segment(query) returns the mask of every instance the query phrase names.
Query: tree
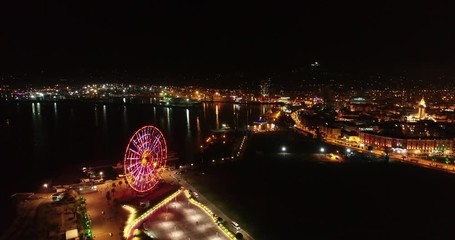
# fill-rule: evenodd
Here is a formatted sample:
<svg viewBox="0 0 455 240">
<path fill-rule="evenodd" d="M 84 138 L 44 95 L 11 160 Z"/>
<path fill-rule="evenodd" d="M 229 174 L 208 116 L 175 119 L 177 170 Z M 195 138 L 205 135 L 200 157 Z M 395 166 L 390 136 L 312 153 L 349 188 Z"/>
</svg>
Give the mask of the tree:
<svg viewBox="0 0 455 240">
<path fill-rule="evenodd" d="M 67 190 L 66 196 L 67 194 L 67 200 L 71 202 L 77 200 L 78 198 L 78 192 L 77 194 L 76 190 L 72 189 L 68 191 Z"/>
<path fill-rule="evenodd" d="M 111 196 L 109 191 L 107 191 L 106 194 L 106 198 L 109 203 L 111 199 Z"/>
<path fill-rule="evenodd" d="M 116 198 L 114 199 L 113 200 L 113 205 L 116 207 L 120 206 L 120 201 Z"/>
</svg>

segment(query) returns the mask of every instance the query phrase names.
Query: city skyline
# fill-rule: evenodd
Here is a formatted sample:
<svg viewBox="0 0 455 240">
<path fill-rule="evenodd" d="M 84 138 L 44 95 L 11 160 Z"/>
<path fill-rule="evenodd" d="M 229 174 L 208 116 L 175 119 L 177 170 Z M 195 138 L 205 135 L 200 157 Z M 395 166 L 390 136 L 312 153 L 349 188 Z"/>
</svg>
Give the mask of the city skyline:
<svg viewBox="0 0 455 240">
<path fill-rule="evenodd" d="M 454 3 L 439 2 L 423 3 L 396 1 L 353 1 L 247 2 L 195 0 L 135 1 L 66 1 L 39 0 L 0 3 L 0 151 L 8 169 L 2 175 L 4 208 L 0 239 L 134 239 L 287 239 L 381 239 L 450 238 L 453 234 L 450 227 L 455 210 L 443 203 L 455 198 L 451 189 L 455 184 L 455 78 L 453 14 Z"/>
</svg>

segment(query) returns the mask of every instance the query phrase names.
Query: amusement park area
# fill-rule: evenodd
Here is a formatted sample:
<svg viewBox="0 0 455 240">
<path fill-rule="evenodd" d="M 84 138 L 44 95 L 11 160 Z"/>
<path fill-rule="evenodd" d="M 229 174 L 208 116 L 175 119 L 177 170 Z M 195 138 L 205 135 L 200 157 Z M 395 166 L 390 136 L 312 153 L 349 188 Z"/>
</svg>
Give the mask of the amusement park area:
<svg viewBox="0 0 455 240">
<path fill-rule="evenodd" d="M 172 169 L 167 167 L 168 153 L 165 137 L 159 129 L 153 126 L 144 126 L 135 132 L 127 145 L 124 156 L 123 163 L 113 166 L 102 166 L 81 168 L 80 172 L 85 176 L 76 183 L 66 184 L 45 184 L 40 192 L 32 193 L 19 193 L 12 196 L 16 203 L 18 215 L 9 229 L 1 235 L 1 239 L 139 239 L 212 239 L 216 240 L 233 239 L 253 239 L 241 227 L 222 212 L 183 179 L 179 173 L 179 169 Z"/>
</svg>

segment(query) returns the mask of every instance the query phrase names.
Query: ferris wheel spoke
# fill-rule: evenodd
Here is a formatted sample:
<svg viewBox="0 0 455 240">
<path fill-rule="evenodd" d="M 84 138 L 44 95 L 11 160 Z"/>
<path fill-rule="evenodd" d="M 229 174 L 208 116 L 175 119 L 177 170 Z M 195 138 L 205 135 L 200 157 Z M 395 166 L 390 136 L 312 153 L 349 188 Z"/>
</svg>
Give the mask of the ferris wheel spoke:
<svg viewBox="0 0 455 240">
<path fill-rule="evenodd" d="M 146 174 L 148 175 L 153 174 L 153 169 L 151 167 L 147 167 L 146 169 L 145 167 L 145 174 Z"/>
<path fill-rule="evenodd" d="M 131 163 L 128 167 L 128 168 L 130 171 L 130 172 L 139 167 L 140 167 L 140 163 L 141 165 L 140 161 L 135 162 L 137 163 Z"/>
<path fill-rule="evenodd" d="M 151 132 L 150 135 L 148 137 L 148 141 L 146 141 L 146 145 L 148 149 L 153 149 L 152 139 L 156 139 L 156 138 Z"/>
<path fill-rule="evenodd" d="M 141 162 L 139 161 L 135 162 L 137 163 L 132 163 L 131 166 L 130 172 L 132 171 L 136 171 L 136 169 L 143 167 L 141 166 Z"/>
<path fill-rule="evenodd" d="M 140 180 L 139 182 L 143 184 L 144 184 L 144 179 L 147 183 L 147 176 L 145 172 L 144 173 L 144 168 L 141 168 L 137 176 L 138 176 L 139 180 Z"/>
<path fill-rule="evenodd" d="M 141 185 L 140 184 L 140 178 L 141 176 L 140 175 L 136 175 L 135 177 L 134 175 L 134 179 L 133 183 L 137 186 Z"/>
<path fill-rule="evenodd" d="M 157 136 L 154 140 L 154 141 L 151 148 L 149 149 L 154 149 L 155 150 L 157 145 L 160 143 L 160 136 Z"/>
<path fill-rule="evenodd" d="M 136 154 L 137 156 L 141 157 L 142 154 L 136 151 L 131 148 L 129 148 L 128 151 L 132 151 L 131 152 Z"/>
<path fill-rule="evenodd" d="M 133 168 L 142 163 L 141 162 L 140 160 L 132 160 L 130 159 L 128 163 L 130 165 L 127 167 L 132 168 Z"/>
<path fill-rule="evenodd" d="M 138 167 L 134 169 L 135 170 L 131 172 L 134 177 L 135 181 L 133 182 L 137 182 L 139 177 L 139 180 L 142 175 L 140 174 L 141 168 L 142 167 Z"/>
<path fill-rule="evenodd" d="M 161 133 L 155 129 L 153 129 L 152 133 L 151 131 L 151 136 L 155 138 L 156 138 L 161 135 Z"/>
<path fill-rule="evenodd" d="M 132 141 L 133 145 L 137 151 L 141 151 L 142 149 L 140 145 L 140 144 L 137 143 L 137 140 L 133 140 L 135 141 Z"/>
<path fill-rule="evenodd" d="M 134 172 L 135 177 L 136 179 L 140 179 L 141 175 L 142 177 L 141 173 L 141 169 L 142 171 L 141 167 L 137 167 Z"/>
<path fill-rule="evenodd" d="M 153 136 L 149 134 L 148 136 L 147 134 L 148 141 L 147 139 L 144 143 L 144 148 L 149 149 L 151 149 L 150 141 L 151 143 L 150 139 L 154 138 L 153 137 Z"/>
<path fill-rule="evenodd" d="M 137 164 L 132 164 L 128 166 L 127 169 L 128 172 L 131 173 L 138 167 Z"/>
<path fill-rule="evenodd" d="M 148 133 L 147 132 L 143 133 L 143 134 L 139 136 L 138 141 L 139 139 L 139 144 L 141 147 L 141 149 L 144 149 L 144 143 L 148 142 L 147 141 L 147 139 L 146 139 L 148 135 Z"/>
<path fill-rule="evenodd" d="M 145 149 L 149 150 L 150 149 L 148 145 L 149 145 L 147 141 L 143 143 L 142 142 L 141 148 L 145 150 Z"/>
<path fill-rule="evenodd" d="M 145 131 L 144 135 L 147 139 L 143 142 L 147 142 L 145 141 L 152 139 L 150 138 L 154 136 L 154 131 L 156 130 L 152 129 L 147 129 L 147 131 Z"/>
<path fill-rule="evenodd" d="M 135 145 L 137 149 L 142 149 L 141 144 L 142 146 L 142 135 L 138 135 L 140 136 L 137 136 L 134 142 Z"/>
</svg>

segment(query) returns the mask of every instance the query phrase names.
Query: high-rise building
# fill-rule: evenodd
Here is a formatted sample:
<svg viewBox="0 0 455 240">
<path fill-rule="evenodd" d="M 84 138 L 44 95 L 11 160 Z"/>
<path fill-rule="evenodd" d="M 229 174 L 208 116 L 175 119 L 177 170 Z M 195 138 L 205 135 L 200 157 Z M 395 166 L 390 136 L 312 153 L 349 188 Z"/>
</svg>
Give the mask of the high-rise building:
<svg viewBox="0 0 455 240">
<path fill-rule="evenodd" d="M 262 80 L 260 84 L 260 95 L 263 97 L 269 97 L 270 95 L 271 79 L 269 78 L 266 80 Z"/>
<path fill-rule="evenodd" d="M 426 113 L 426 103 L 423 97 L 422 98 L 417 105 L 417 113 L 411 114 L 405 117 L 406 121 L 409 122 L 416 122 L 425 120 L 429 120 L 436 121 L 434 115 L 430 115 Z"/>
</svg>

